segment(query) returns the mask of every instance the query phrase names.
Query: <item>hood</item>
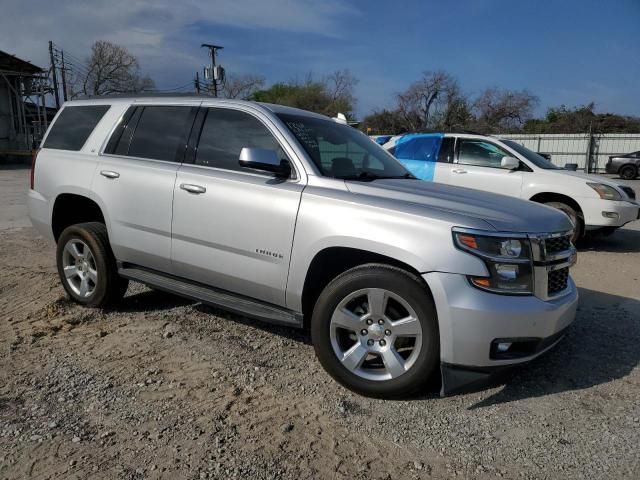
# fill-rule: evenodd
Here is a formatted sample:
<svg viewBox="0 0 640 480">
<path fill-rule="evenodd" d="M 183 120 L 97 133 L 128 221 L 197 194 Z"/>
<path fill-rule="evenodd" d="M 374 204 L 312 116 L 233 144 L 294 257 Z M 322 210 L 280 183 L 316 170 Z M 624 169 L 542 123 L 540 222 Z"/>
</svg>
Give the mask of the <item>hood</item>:
<svg viewBox="0 0 640 480">
<path fill-rule="evenodd" d="M 565 178 L 561 181 L 573 181 L 585 187 L 589 192 L 593 196 L 586 183 L 597 183 L 609 186 L 617 190 L 622 196 L 624 200 L 635 202 L 636 201 L 629 196 L 628 192 L 624 190 L 624 186 L 612 179 L 607 178 L 600 175 L 593 175 L 580 172 L 564 170 L 538 170 L 535 174 L 552 175 L 561 175 Z M 570 180 L 566 177 L 571 177 L 571 180 Z"/>
<path fill-rule="evenodd" d="M 393 199 L 421 205 L 427 208 L 482 220 L 491 225 L 497 231 L 535 233 L 552 233 L 572 230 L 572 224 L 565 214 L 557 210 L 543 205 L 513 197 L 431 182 L 406 179 L 390 179 L 367 182 L 346 181 L 347 188 L 353 193 Z"/>
<path fill-rule="evenodd" d="M 574 171 L 564 170 L 547 170 L 547 172 L 560 173 L 558 174 L 567 175 L 579 179 L 593 183 L 599 183 L 607 185 L 615 188 L 620 190 L 620 184 L 607 178 L 597 175 L 592 175 Z"/>
<path fill-rule="evenodd" d="M 595 183 L 601 183 L 604 185 L 608 185 L 620 191 L 620 183 L 614 181 L 601 175 L 591 175 L 587 173 L 576 172 L 569 170 L 541 170 L 545 173 L 548 173 L 564 175 L 575 178 L 577 180 L 582 180 L 586 182 Z"/>
</svg>

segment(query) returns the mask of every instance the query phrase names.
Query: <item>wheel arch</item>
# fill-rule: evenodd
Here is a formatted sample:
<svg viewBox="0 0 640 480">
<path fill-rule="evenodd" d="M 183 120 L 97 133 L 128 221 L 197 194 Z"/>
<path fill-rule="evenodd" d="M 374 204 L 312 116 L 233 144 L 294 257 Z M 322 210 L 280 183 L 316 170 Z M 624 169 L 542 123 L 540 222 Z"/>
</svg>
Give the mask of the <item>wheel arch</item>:
<svg viewBox="0 0 640 480">
<path fill-rule="evenodd" d="M 584 220 L 584 213 L 582 208 L 578 202 L 571 197 L 564 194 L 553 192 L 540 192 L 532 196 L 529 200 L 539 203 L 558 202 L 565 203 L 576 211 L 580 217 Z"/>
<path fill-rule="evenodd" d="M 410 265 L 402 261 L 373 251 L 343 246 L 331 246 L 323 249 L 316 253 L 311 261 L 307 270 L 302 291 L 302 310 L 305 320 L 305 327 L 307 327 L 316 301 L 323 289 L 337 276 L 357 266 L 372 263 L 384 264 L 394 266 L 414 275 L 420 279 L 428 291 L 428 286 L 421 277 L 420 272 Z"/>
<path fill-rule="evenodd" d="M 96 201 L 84 195 L 73 193 L 61 193 L 56 198 L 53 204 L 51 218 L 51 226 L 53 235 L 56 242 L 64 229 L 73 224 L 96 221 L 106 225 L 105 217 L 101 208 Z"/>
</svg>

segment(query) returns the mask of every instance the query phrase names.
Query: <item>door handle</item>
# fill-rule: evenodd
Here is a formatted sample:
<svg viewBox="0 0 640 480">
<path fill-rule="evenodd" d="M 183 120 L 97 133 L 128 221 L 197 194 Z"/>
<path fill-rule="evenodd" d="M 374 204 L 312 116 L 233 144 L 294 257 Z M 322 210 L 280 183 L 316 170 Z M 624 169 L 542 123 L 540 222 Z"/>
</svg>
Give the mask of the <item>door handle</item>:
<svg viewBox="0 0 640 480">
<path fill-rule="evenodd" d="M 202 194 L 206 192 L 206 188 L 202 186 L 198 185 L 190 184 L 184 184 L 184 183 L 180 185 L 180 188 L 190 193 L 197 194 Z"/>
<path fill-rule="evenodd" d="M 467 172 L 467 170 L 459 168 L 457 168 L 452 170 L 452 173 L 461 174 L 466 174 Z"/>
<path fill-rule="evenodd" d="M 103 176 L 110 179 L 115 179 L 120 177 L 120 175 L 118 172 L 106 170 L 103 170 L 99 173 Z"/>
</svg>

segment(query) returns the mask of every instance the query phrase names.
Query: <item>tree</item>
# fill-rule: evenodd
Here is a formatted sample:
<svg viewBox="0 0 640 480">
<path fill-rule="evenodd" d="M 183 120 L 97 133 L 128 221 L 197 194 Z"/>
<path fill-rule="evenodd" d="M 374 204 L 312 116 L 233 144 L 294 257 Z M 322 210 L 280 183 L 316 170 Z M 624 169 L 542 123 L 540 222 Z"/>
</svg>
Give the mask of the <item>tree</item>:
<svg viewBox="0 0 640 480">
<path fill-rule="evenodd" d="M 263 88 L 265 84 L 265 78 L 259 75 L 247 74 L 241 75 L 229 75 L 226 79 L 221 91 L 221 96 L 226 98 L 239 99 L 245 100 L 251 97 L 255 93 Z"/>
<path fill-rule="evenodd" d="M 357 81 L 348 70 L 342 70 L 334 73 L 319 80 L 314 80 L 310 73 L 303 82 L 293 81 L 276 83 L 267 89 L 255 91 L 248 99 L 262 102 L 279 104 L 303 109 L 331 116 L 335 116 L 339 112 L 344 114 L 349 118 L 353 118 L 355 105 L 354 87 Z"/>
<path fill-rule="evenodd" d="M 473 106 L 476 114 L 476 128 L 489 132 L 501 132 L 519 130 L 525 123 L 525 122 L 533 117 L 533 111 L 539 102 L 538 97 L 525 90 L 503 90 L 493 87 L 484 90 L 476 99 Z"/>
<path fill-rule="evenodd" d="M 81 92 L 87 95 L 104 95 L 116 93 L 127 93 L 151 90 L 155 88 L 154 82 L 150 77 L 141 75 L 138 59 L 125 48 L 107 41 L 96 41 L 91 48 L 91 56 L 86 60 L 85 74 L 78 78 L 74 79 L 74 96 Z"/>
<path fill-rule="evenodd" d="M 459 101 L 462 94 L 454 77 L 444 71 L 440 70 L 435 72 L 427 71 L 423 72 L 422 78 L 412 84 L 403 92 L 397 96 L 397 109 L 403 117 L 409 130 L 418 130 L 438 127 L 443 115 L 446 117 L 449 111 L 449 121 L 453 112 L 449 107 L 451 101 Z"/>
<path fill-rule="evenodd" d="M 338 112 L 348 114 L 352 114 L 356 104 L 355 94 L 354 90 L 359 81 L 352 74 L 348 69 L 336 71 L 325 78 L 323 81 L 326 91 L 330 99 L 330 104 L 329 108 L 337 114 Z"/>
<path fill-rule="evenodd" d="M 598 114 L 594 112 L 595 105 L 593 102 L 588 104 L 571 108 L 564 105 L 549 108 L 543 119 L 531 119 L 524 124 L 524 131 L 528 133 L 582 133 L 590 131 L 597 133 L 640 133 L 640 118 L 609 113 Z"/>
<path fill-rule="evenodd" d="M 397 109 L 393 110 L 382 109 L 384 110 L 375 111 L 364 118 L 360 124 L 360 129 L 364 132 L 371 135 L 380 134 L 396 135 L 408 131 L 402 114 Z"/>
</svg>

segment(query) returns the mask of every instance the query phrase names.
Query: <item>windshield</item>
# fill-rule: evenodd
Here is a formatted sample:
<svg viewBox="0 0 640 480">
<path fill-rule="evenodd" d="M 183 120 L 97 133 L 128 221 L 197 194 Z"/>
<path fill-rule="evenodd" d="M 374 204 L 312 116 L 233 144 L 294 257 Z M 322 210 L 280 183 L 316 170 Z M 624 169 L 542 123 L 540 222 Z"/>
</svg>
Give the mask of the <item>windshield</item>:
<svg viewBox="0 0 640 480">
<path fill-rule="evenodd" d="M 562 169 L 551 162 L 537 153 L 532 151 L 516 142 L 509 140 L 500 140 L 505 144 L 522 155 L 528 160 L 536 166 L 543 169 Z"/>
<path fill-rule="evenodd" d="M 395 159 L 365 135 L 352 127 L 336 123 L 332 121 L 300 115 L 278 114 L 278 116 L 290 130 L 311 158 L 323 175 L 330 177 L 343 179 L 369 181 L 385 178 L 416 178 L 407 170 Z"/>
</svg>

